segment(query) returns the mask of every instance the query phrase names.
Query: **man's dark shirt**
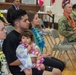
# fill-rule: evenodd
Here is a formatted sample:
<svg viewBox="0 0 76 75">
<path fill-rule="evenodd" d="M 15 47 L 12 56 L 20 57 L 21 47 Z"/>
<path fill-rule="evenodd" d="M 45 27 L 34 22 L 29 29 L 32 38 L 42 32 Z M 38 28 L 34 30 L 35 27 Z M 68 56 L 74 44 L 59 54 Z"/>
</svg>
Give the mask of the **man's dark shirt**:
<svg viewBox="0 0 76 75">
<path fill-rule="evenodd" d="M 19 39 L 20 34 L 14 30 L 10 32 L 7 36 L 3 43 L 3 45 L 2 49 L 4 54 L 5 54 L 7 62 L 9 66 L 9 68 L 12 74 L 15 75 L 25 75 L 24 72 L 19 71 L 22 70 L 17 66 L 10 66 L 9 64 L 15 61 L 16 59 L 17 61 L 16 53 L 16 49 L 19 44 L 20 40 Z M 37 69 L 33 68 L 32 71 L 33 71 L 33 75 L 42 75 L 43 71 L 38 71 Z"/>
</svg>

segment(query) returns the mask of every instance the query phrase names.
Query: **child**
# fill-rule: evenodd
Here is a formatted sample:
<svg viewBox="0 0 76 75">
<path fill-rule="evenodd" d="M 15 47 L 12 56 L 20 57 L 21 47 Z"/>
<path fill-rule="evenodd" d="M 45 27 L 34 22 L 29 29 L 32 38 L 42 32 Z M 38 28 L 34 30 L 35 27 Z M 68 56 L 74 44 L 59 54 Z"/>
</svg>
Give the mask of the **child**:
<svg viewBox="0 0 76 75">
<path fill-rule="evenodd" d="M 22 69 L 20 70 L 23 70 L 26 75 L 29 75 L 27 74 L 32 75 L 32 69 L 30 68 L 34 67 L 38 69 L 39 70 L 44 70 L 45 68 L 45 66 L 43 64 L 44 59 L 42 55 L 39 51 L 39 47 L 35 45 L 37 44 L 34 43 L 34 37 L 32 32 L 30 31 L 32 30 L 26 29 L 21 35 L 21 41 L 19 46 L 17 47 L 16 54 L 19 60 L 21 61 L 22 65 L 18 66 Z"/>
</svg>

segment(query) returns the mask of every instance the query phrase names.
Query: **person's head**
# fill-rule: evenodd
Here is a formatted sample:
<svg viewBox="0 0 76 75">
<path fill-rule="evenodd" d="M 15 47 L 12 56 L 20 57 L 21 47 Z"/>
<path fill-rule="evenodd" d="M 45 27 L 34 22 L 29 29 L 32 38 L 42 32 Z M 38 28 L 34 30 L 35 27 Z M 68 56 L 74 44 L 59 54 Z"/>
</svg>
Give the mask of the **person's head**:
<svg viewBox="0 0 76 75">
<path fill-rule="evenodd" d="M 30 43 L 34 42 L 34 36 L 31 30 L 27 29 L 25 29 L 25 30 L 21 35 L 20 37 L 22 42 L 26 44 L 32 44 Z"/>
<path fill-rule="evenodd" d="M 18 7 L 20 6 L 20 0 L 12 0 L 13 4 Z"/>
<path fill-rule="evenodd" d="M 26 14 L 28 14 L 29 20 L 31 24 L 35 26 L 38 25 L 39 25 L 39 20 L 38 13 L 33 11 L 30 11 Z"/>
<path fill-rule="evenodd" d="M 4 28 L 4 24 L 0 19 L 0 40 L 4 40 L 6 37 L 6 30 Z"/>
<path fill-rule="evenodd" d="M 70 14 L 72 13 L 72 5 L 69 3 L 65 3 L 63 7 L 65 13 Z"/>
<path fill-rule="evenodd" d="M 13 22 L 14 26 L 17 31 L 21 33 L 22 32 L 24 31 L 22 30 L 26 30 L 24 29 L 29 28 L 29 24 L 27 12 L 25 10 L 21 9 L 17 10 L 16 10 L 12 13 L 11 18 Z"/>
<path fill-rule="evenodd" d="M 73 11 L 75 11 L 76 13 L 76 5 L 75 3 L 72 7 Z"/>
</svg>

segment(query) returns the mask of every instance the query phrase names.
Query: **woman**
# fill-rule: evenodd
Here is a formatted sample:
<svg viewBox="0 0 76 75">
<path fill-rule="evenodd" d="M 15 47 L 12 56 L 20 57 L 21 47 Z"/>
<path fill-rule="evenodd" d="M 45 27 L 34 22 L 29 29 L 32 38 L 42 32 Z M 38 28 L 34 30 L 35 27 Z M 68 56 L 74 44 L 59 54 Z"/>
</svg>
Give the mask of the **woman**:
<svg viewBox="0 0 76 75">
<path fill-rule="evenodd" d="M 0 19 L 0 40 L 4 40 L 6 37 L 6 30 L 4 29 L 4 25 L 2 21 Z M 10 72 L 8 75 L 12 75 Z M 0 52 L 2 53 L 1 50 Z M 4 56 L 3 53 L 2 55 Z M 0 57 L 1 58 L 1 55 Z M 0 61 L 1 63 L 1 60 Z"/>
<path fill-rule="evenodd" d="M 43 50 L 42 49 L 44 48 L 45 44 L 45 42 L 43 38 L 40 34 L 40 32 L 38 28 L 36 28 L 36 25 L 39 25 L 39 21 L 38 14 L 35 12 L 30 12 L 32 11 L 28 12 L 28 15 L 30 23 L 30 28 L 34 34 L 35 39 L 35 43 L 38 45 L 41 50 L 40 49 L 41 53 Z M 45 67 L 46 65 L 45 70 L 52 71 L 52 73 L 59 72 L 59 68 L 62 72 L 65 66 L 65 64 L 61 61 L 53 57 L 50 58 L 52 59 L 50 59 L 46 57 L 50 54 L 45 55 L 44 53 L 45 57 L 44 63 Z M 40 44 L 41 44 L 41 45 L 40 46 Z"/>
</svg>

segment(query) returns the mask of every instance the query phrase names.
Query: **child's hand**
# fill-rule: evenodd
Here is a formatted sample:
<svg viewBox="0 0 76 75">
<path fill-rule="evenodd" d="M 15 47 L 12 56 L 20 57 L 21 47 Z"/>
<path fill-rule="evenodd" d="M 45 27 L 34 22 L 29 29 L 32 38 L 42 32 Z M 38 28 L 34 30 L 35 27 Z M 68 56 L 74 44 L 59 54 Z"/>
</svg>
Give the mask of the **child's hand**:
<svg viewBox="0 0 76 75">
<path fill-rule="evenodd" d="M 30 44 L 27 49 L 29 53 L 29 51 L 33 48 L 32 47 Z"/>
<path fill-rule="evenodd" d="M 31 57 L 32 62 L 35 63 L 37 62 L 37 57 Z"/>
</svg>

